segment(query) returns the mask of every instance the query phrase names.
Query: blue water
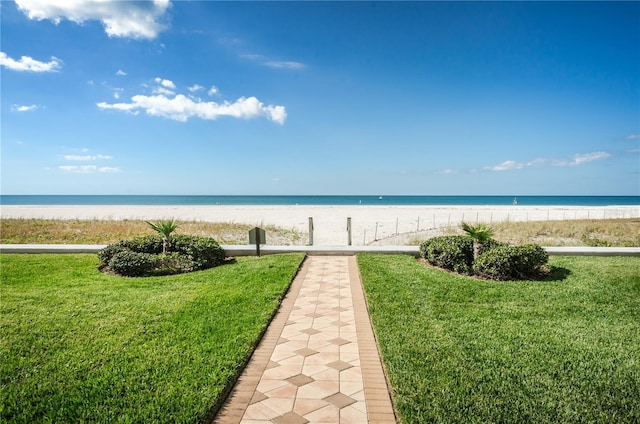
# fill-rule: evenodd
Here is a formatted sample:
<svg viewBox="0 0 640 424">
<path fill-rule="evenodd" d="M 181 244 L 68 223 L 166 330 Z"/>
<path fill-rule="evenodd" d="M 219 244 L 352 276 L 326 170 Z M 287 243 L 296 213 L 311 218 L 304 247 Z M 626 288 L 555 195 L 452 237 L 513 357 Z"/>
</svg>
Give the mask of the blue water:
<svg viewBox="0 0 640 424">
<path fill-rule="evenodd" d="M 213 195 L 105 195 L 0 195 L 0 204 L 5 205 L 214 205 L 218 204 L 229 205 L 380 205 L 512 205 L 516 196 L 420 196 L 386 195 L 380 196 L 362 195 L 318 196 L 308 195 L 298 196 L 294 195 L 280 196 L 249 195 L 245 196 Z M 517 196 L 517 204 L 525 206 L 581 206 L 640 205 L 640 196 Z"/>
</svg>

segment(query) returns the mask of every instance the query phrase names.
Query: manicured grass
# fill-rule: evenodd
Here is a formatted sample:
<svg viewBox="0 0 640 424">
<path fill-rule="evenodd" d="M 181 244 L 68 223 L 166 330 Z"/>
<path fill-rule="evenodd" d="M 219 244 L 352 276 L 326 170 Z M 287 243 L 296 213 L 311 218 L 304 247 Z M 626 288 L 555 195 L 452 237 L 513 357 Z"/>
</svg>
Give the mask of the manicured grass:
<svg viewBox="0 0 640 424">
<path fill-rule="evenodd" d="M 196 423 L 204 421 L 229 384 L 240 370 L 296 272 L 304 256 L 297 254 L 239 259 L 234 263 L 203 271 L 175 276 L 140 278 L 136 279 L 105 275 L 97 271 L 97 255 L 12 255 L 0 255 L 1 284 L 0 322 L 2 326 L 0 371 L 1 381 L 0 421 L 15 423 L 54 422 L 165 423 Z"/>
<path fill-rule="evenodd" d="M 403 423 L 453 422 L 555 423 L 559 422 L 638 423 L 640 418 L 640 258 L 552 257 L 550 261 L 554 273 L 545 281 L 490 282 L 461 277 L 428 267 L 407 256 L 378 256 L 362 254 L 358 258 L 370 312 L 392 388 L 398 415 Z"/>
</svg>

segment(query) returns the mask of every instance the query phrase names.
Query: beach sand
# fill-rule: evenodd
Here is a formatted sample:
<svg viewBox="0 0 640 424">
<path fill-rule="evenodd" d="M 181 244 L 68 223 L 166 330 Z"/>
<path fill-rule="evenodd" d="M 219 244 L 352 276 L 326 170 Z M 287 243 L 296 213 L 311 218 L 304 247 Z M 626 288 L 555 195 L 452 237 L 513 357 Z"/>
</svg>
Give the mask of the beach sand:
<svg viewBox="0 0 640 424">
<path fill-rule="evenodd" d="M 640 217 L 640 206 L 446 206 L 300 206 L 235 206 L 229 205 L 189 206 L 114 206 L 110 205 L 44 206 L 26 206 L 4 205 L 0 208 L 0 217 L 5 218 L 22 218 L 116 220 L 130 219 L 151 220 L 171 218 L 179 220 L 238 223 L 260 226 L 272 225 L 288 229 L 294 229 L 304 234 L 309 234 L 309 218 L 313 218 L 313 245 L 348 245 L 347 219 L 351 217 L 351 245 L 382 244 L 390 245 L 402 244 L 403 240 L 417 236 L 424 238 L 438 233 L 441 228 L 459 225 L 462 220 L 474 224 L 479 222 L 488 223 L 506 221 L 528 221 L 629 218 Z"/>
</svg>

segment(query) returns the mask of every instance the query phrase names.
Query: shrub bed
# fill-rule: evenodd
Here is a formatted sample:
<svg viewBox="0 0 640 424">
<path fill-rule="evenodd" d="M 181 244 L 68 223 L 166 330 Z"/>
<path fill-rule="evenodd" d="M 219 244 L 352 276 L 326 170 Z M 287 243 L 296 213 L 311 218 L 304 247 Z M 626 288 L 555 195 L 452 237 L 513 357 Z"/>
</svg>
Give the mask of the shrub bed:
<svg viewBox="0 0 640 424">
<path fill-rule="evenodd" d="M 120 275 L 133 277 L 155 275 L 177 274 L 215 267 L 223 263 L 226 255 L 224 250 L 215 239 L 207 237 L 187 235 L 180 235 L 172 236 L 169 240 L 169 249 L 168 253 L 163 253 L 163 239 L 158 235 L 140 237 L 130 240 L 123 240 L 107 246 L 98 253 L 98 257 L 102 263 L 101 268 L 114 272 Z"/>
<path fill-rule="evenodd" d="M 436 266 L 463 274 L 470 274 L 472 270 L 473 258 L 473 242 L 471 238 L 466 236 L 451 235 L 453 236 L 447 236 L 435 237 L 423 242 L 420 247 L 420 255 L 430 263 Z"/>
<path fill-rule="evenodd" d="M 460 274 L 473 275 L 495 280 L 518 280 L 538 277 L 543 271 L 548 259 L 548 254 L 542 247 L 535 245 L 511 246 L 492 239 L 483 244 L 482 252 L 474 260 L 473 249 L 473 240 L 470 236 L 454 235 L 437 237 L 426 240 L 420 245 L 420 256 L 431 264 Z"/>
</svg>

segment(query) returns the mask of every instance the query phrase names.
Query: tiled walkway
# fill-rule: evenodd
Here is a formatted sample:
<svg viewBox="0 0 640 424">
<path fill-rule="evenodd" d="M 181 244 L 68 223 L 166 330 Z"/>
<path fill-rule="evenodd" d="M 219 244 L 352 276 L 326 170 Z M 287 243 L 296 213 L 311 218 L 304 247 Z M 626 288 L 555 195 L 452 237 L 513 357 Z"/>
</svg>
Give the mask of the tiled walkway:
<svg viewBox="0 0 640 424">
<path fill-rule="evenodd" d="M 244 424 L 365 423 L 396 423 L 393 410 L 367 311 L 355 257 L 309 256 L 279 310 L 230 397 L 217 416 L 215 423 L 222 424 L 240 423 Z"/>
</svg>

